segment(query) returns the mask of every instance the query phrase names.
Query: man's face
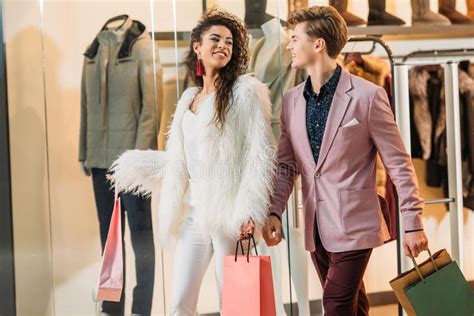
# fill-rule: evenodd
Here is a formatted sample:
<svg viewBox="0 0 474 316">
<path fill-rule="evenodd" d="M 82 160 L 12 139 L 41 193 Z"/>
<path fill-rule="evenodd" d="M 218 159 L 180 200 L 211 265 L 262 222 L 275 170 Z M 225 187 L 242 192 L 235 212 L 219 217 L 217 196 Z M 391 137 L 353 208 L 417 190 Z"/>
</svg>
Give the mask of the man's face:
<svg viewBox="0 0 474 316">
<path fill-rule="evenodd" d="M 298 23 L 295 27 L 291 35 L 291 40 L 287 47 L 291 54 L 292 58 L 292 68 L 302 69 L 314 63 L 316 56 L 320 51 L 318 41 L 323 39 L 312 39 L 306 34 L 305 29 L 306 23 Z"/>
</svg>

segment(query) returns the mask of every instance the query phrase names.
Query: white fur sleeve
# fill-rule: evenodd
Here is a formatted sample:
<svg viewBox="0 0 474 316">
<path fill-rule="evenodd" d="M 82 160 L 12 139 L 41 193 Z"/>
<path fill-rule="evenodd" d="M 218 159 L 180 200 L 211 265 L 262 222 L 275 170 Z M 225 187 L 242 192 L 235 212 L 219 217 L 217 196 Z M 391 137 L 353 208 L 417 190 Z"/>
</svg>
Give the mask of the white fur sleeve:
<svg viewBox="0 0 474 316">
<path fill-rule="evenodd" d="M 268 89 L 264 84 L 253 78 L 249 78 L 242 88 L 244 93 L 238 93 L 239 96 L 245 96 L 240 102 L 245 102 L 244 105 L 246 113 L 245 117 L 249 119 L 245 134 L 244 150 L 245 154 L 242 169 L 241 180 L 235 206 L 237 212 L 234 212 L 233 225 L 240 227 L 241 223 L 246 223 L 251 216 L 258 231 L 265 223 L 269 212 L 270 196 L 273 185 L 273 176 L 276 169 L 275 152 L 275 142 L 271 126 L 271 102 Z"/>
<path fill-rule="evenodd" d="M 120 192 L 129 192 L 135 194 L 139 194 L 147 196 L 151 195 L 152 191 L 157 190 L 160 186 L 166 162 L 166 152 L 153 150 L 128 150 L 122 154 L 119 158 L 115 160 L 109 170 L 114 174 L 111 180 L 114 187 Z"/>
</svg>

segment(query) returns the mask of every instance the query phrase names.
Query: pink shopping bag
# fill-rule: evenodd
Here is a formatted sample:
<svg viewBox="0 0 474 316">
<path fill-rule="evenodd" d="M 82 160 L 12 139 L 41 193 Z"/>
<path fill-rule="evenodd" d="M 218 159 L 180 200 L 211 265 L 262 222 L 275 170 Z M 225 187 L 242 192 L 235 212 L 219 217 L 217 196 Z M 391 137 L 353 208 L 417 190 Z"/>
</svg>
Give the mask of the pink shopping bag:
<svg viewBox="0 0 474 316">
<path fill-rule="evenodd" d="M 121 218 L 121 203 L 116 190 L 115 195 L 114 207 L 108 232 L 107 239 L 102 259 L 96 298 L 101 301 L 110 301 L 119 302 L 123 288 L 123 256 L 122 241 Z"/>
<path fill-rule="evenodd" d="M 235 256 L 226 256 L 224 259 L 224 283 L 222 303 L 222 316 L 276 316 L 271 261 L 269 256 L 254 256 L 249 256 L 250 248 L 250 242 L 247 256 L 243 255 L 239 256 L 237 255 L 239 244 L 243 253 L 242 244 L 239 240 L 237 244 Z M 252 236 L 251 241 L 255 244 Z"/>
</svg>

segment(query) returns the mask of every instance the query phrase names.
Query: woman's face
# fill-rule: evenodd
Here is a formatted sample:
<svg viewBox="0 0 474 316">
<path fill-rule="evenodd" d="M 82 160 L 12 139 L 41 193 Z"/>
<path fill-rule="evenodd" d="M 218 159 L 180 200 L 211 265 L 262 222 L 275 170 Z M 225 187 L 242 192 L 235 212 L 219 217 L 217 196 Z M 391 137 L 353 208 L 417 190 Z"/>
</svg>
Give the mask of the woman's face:
<svg viewBox="0 0 474 316">
<path fill-rule="evenodd" d="M 206 71 L 213 69 L 220 69 L 226 66 L 229 62 L 231 60 L 233 48 L 233 40 L 231 31 L 226 26 L 216 25 L 211 27 L 205 32 L 202 35 L 201 43 L 196 42 L 193 46 L 195 52 L 200 60 L 201 58 Z"/>
</svg>

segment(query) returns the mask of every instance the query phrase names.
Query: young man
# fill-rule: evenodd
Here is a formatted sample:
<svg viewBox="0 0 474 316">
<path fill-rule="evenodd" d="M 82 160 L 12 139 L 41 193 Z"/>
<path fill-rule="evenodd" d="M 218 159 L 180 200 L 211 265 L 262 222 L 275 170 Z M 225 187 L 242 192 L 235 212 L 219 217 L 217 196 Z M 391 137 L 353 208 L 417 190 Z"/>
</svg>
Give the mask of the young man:
<svg viewBox="0 0 474 316">
<path fill-rule="evenodd" d="M 390 237 L 384 221 L 376 192 L 375 175 L 376 154 L 379 153 L 386 169 L 396 187 L 405 231 L 404 239 L 405 253 L 415 257 L 423 250 L 427 249 L 428 242 L 422 226 L 421 214 L 424 204 L 418 194 L 418 185 L 410 157 L 406 151 L 389 105 L 387 95 L 383 89 L 365 80 L 345 72 L 335 60 L 347 41 L 347 27 L 342 17 L 333 7 L 315 7 L 295 12 L 289 19 L 289 23 L 295 26 L 291 43 L 287 46 L 293 57 L 292 68 L 306 68 L 309 75 L 306 81 L 286 93 L 283 99 L 281 119 L 281 136 L 278 148 L 278 169 L 271 204 L 271 213 L 263 233 L 269 247 L 278 244 L 281 239 L 281 217 L 297 176 L 302 175 L 302 183 L 305 219 L 305 247 L 310 253 L 324 289 L 323 300 L 326 316 L 368 315 L 368 303 L 362 280 L 372 249 L 383 244 Z"/>
</svg>

